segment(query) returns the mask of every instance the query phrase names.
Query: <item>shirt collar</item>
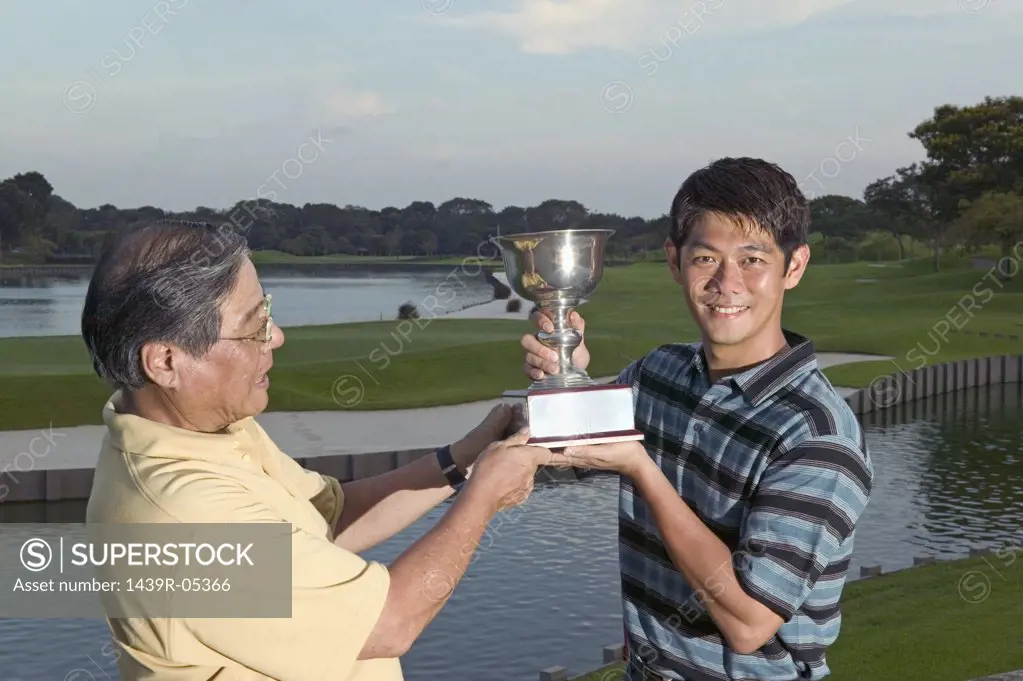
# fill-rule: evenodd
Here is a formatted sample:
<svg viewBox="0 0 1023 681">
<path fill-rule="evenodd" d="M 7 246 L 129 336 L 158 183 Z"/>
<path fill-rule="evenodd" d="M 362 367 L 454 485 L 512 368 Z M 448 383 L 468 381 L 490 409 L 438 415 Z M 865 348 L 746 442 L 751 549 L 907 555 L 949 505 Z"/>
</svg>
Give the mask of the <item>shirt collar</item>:
<svg viewBox="0 0 1023 681">
<path fill-rule="evenodd" d="M 787 345 L 779 353 L 767 360 L 740 373 L 734 374 L 725 378 L 738 388 L 748 402 L 755 407 L 794 379 L 818 368 L 814 344 L 806 337 L 791 331 L 783 329 Z M 696 352 L 691 365 L 691 370 L 697 372 L 703 380 L 710 384 L 706 361 L 702 349 L 702 344 L 696 344 Z"/>
<path fill-rule="evenodd" d="M 107 439 L 112 446 L 122 451 L 137 455 L 161 458 L 218 461 L 238 461 L 240 451 L 249 449 L 252 445 L 252 435 L 248 418 L 228 426 L 226 433 L 206 433 L 180 428 L 148 419 L 132 414 L 117 412 L 115 405 L 120 403 L 120 390 L 105 403 L 102 413 L 107 429 Z"/>
</svg>

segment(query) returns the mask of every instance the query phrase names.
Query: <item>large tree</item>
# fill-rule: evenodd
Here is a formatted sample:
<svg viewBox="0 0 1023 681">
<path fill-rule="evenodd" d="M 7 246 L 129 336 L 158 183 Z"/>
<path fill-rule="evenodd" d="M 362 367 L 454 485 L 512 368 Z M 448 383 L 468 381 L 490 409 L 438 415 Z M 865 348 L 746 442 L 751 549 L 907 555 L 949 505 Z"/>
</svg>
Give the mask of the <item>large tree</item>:
<svg viewBox="0 0 1023 681">
<path fill-rule="evenodd" d="M 918 180 L 926 188 L 932 215 L 946 227 L 954 223 L 967 205 L 988 192 L 1018 192 L 1023 190 L 1023 97 L 1007 96 L 1003 97 L 987 97 L 980 103 L 967 106 L 942 105 L 936 108 L 932 117 L 919 124 L 908 136 L 921 142 L 928 158 L 919 165 Z"/>
</svg>

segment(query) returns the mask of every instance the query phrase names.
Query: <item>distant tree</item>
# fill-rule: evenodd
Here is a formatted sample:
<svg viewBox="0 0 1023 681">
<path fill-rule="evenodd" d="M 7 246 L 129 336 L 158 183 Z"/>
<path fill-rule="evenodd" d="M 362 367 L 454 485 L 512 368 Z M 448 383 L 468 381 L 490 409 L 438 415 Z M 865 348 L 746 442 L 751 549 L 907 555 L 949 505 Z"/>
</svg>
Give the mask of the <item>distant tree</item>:
<svg viewBox="0 0 1023 681">
<path fill-rule="evenodd" d="M 531 206 L 508 206 L 498 209 L 484 199 L 458 196 L 437 203 L 418 199 L 403 207 L 394 206 L 372 209 L 348 203 L 312 203 L 298 206 L 257 198 L 242 199 L 225 209 L 206 206 L 180 212 L 147 205 L 124 208 L 105 203 L 97 208 L 79 208 L 53 193 L 53 188 L 42 174 L 31 170 L 0 180 L 0 252 L 20 246 L 36 258 L 94 255 L 109 236 L 138 220 L 171 218 L 235 224 L 253 249 L 274 249 L 296 254 L 348 253 L 366 255 L 477 256 L 490 259 L 499 253 L 489 239 L 500 234 L 572 228 L 610 228 L 616 231 L 608 246 L 608 258 L 662 259 L 662 245 L 669 232 L 668 216 L 646 218 L 591 211 L 578 200 L 549 198 Z M 985 239 L 1007 248 L 1002 234 L 1012 225 L 991 226 L 998 210 L 1010 213 L 1011 194 L 1023 194 L 1023 97 L 988 98 L 979 104 L 964 107 L 942 106 L 909 134 L 920 142 L 928 155 L 925 161 L 901 169 L 868 185 L 862 200 L 837 196 L 820 196 L 812 202 L 813 228 L 824 237 L 825 251 L 846 249 L 855 254 L 867 235 L 879 229 L 892 233 L 899 244 L 899 257 L 905 257 L 903 238 L 907 235 L 931 240 L 937 268 L 950 225 L 955 225 L 955 237 L 972 246 Z"/>
<path fill-rule="evenodd" d="M 549 199 L 534 207 L 528 209 L 524 212 L 531 231 L 546 229 L 565 229 L 581 226 L 589 215 L 588 209 L 577 201 L 571 200 Z"/>
<path fill-rule="evenodd" d="M 415 304 L 410 301 L 400 304 L 398 311 L 398 319 L 405 320 L 413 319 L 412 320 L 420 318 L 420 314 Z"/>
<path fill-rule="evenodd" d="M 1014 192 L 987 192 L 975 201 L 964 204 L 962 215 L 954 226 L 955 233 L 965 243 L 971 244 L 995 243 L 999 245 L 1001 254 L 1000 267 L 996 268 L 1000 277 L 1007 280 L 1017 273 L 1020 266 L 1019 261 L 1023 251 L 1019 252 L 1023 246 L 1023 196 Z"/>
<path fill-rule="evenodd" d="M 915 167 L 898 168 L 896 174 L 873 181 L 864 189 L 864 199 L 867 208 L 876 219 L 877 227 L 892 234 L 898 244 L 900 261 L 905 258 L 904 237 L 920 239 L 933 238 L 933 234 L 928 229 L 928 225 L 933 223 L 928 216 L 929 203 L 917 181 Z"/>
<path fill-rule="evenodd" d="M 35 170 L 15 175 L 0 183 L 0 251 L 6 244 L 8 248 L 20 245 L 27 241 L 38 243 L 42 237 L 40 231 L 50 209 L 50 203 L 53 187 L 42 174 Z"/>
<path fill-rule="evenodd" d="M 862 201 L 846 196 L 830 194 L 814 198 L 810 201 L 811 215 L 811 229 L 821 234 L 824 242 L 824 254 L 826 258 L 829 254 L 829 241 L 839 240 L 853 244 L 873 228 L 872 217 Z"/>
<path fill-rule="evenodd" d="M 465 198 L 453 198 L 441 204 L 437 208 L 437 212 L 443 215 L 457 215 L 461 216 L 470 215 L 489 215 L 493 213 L 493 209 L 490 204 L 482 200 Z"/>
<path fill-rule="evenodd" d="M 438 241 L 437 237 L 435 233 L 426 229 L 423 229 L 416 232 L 416 240 L 415 249 L 419 252 L 426 256 L 433 256 L 437 249 Z"/>
<path fill-rule="evenodd" d="M 921 178 L 921 168 L 919 163 L 897 169 L 895 174 L 878 180 L 867 186 L 864 193 L 866 205 L 872 213 L 883 217 L 879 224 L 883 224 L 900 241 L 900 253 L 902 252 L 901 235 L 927 240 L 933 251 L 935 272 L 940 269 L 940 257 L 947 224 L 935 214 L 931 188 Z"/>
</svg>

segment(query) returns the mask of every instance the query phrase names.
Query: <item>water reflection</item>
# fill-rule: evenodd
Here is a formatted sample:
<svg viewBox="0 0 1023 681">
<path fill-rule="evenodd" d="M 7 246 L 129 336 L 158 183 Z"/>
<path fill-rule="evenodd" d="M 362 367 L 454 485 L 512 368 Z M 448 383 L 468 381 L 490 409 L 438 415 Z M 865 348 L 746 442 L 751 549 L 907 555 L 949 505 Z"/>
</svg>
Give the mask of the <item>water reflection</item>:
<svg viewBox="0 0 1023 681">
<path fill-rule="evenodd" d="M 881 482 L 887 489 L 884 504 L 872 502 L 874 509 L 902 513 L 916 520 L 906 527 L 907 541 L 933 555 L 953 557 L 966 555 L 971 547 L 997 548 L 1008 542 L 1023 546 L 1023 394 L 1023 385 L 1011 384 L 966 390 L 890 409 L 864 418 L 875 456 L 899 461 L 885 461 Z M 863 531 L 872 539 L 882 533 Z"/>
<path fill-rule="evenodd" d="M 72 306 L 84 295 L 85 290 L 76 279 L 34 278 L 0 282 L 0 337 L 15 335 L 47 335 L 52 321 L 62 317 L 61 311 Z"/>
<path fill-rule="evenodd" d="M 433 295 L 444 302 L 443 308 L 432 302 L 434 314 L 443 314 L 493 298 L 493 291 L 482 275 L 469 268 L 470 277 L 460 266 L 448 268 L 389 269 L 320 268 L 312 275 L 301 269 L 270 268 L 261 273 L 261 280 L 267 291 L 273 294 L 275 319 L 283 326 L 328 324 L 396 319 L 399 305 L 409 300 L 421 308 Z M 80 334 L 80 315 L 88 284 L 87 277 L 37 277 L 0 281 L 0 337 L 67 335 Z M 437 295 L 438 290 L 445 281 L 444 295 Z"/>
<path fill-rule="evenodd" d="M 616 543 L 617 480 L 607 476 L 539 487 L 524 505 L 497 518 L 452 599 L 403 660 L 408 681 L 425 681 L 449 676 L 456 670 L 459 678 L 535 679 L 540 669 L 559 663 L 576 673 L 600 665 L 600 647 L 620 640 L 621 628 Z M 876 466 L 876 490 L 859 527 L 850 577 L 856 579 L 860 565 L 880 563 L 887 570 L 910 566 L 915 555 L 929 554 L 942 558 L 962 557 L 974 546 L 998 547 L 1009 541 L 1023 546 L 1023 427 L 1023 385 L 974 389 L 865 416 L 863 421 Z M 74 620 L 0 620 L 0 666 L 6 678 L 63 679 L 72 669 L 85 667 L 90 657 L 105 665 L 100 653 L 108 638 L 103 622 Z M 81 520 L 84 503 L 0 505 L 2 522 L 72 522 Z M 432 512 L 396 538 L 366 553 L 367 558 L 389 562 L 434 524 L 445 508 Z"/>
</svg>

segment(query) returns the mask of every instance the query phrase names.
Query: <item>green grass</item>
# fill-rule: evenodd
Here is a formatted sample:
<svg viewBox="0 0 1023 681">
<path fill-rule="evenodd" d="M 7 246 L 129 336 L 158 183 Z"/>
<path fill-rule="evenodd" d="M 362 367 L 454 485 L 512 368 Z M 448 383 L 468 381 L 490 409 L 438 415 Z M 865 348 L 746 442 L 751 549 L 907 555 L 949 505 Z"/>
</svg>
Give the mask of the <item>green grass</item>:
<svg viewBox="0 0 1023 681">
<path fill-rule="evenodd" d="M 845 587 L 842 599 L 843 622 L 839 637 L 826 655 L 832 674 L 828 681 L 961 681 L 1023 668 L 1023 629 L 1020 625 L 1020 614 L 1023 610 L 1023 549 L 1004 549 L 990 555 L 909 569 L 874 578 L 851 582 Z M 576 681 L 618 681 L 620 665 L 614 665 L 577 677 Z"/>
<path fill-rule="evenodd" d="M 526 387 L 519 337 L 531 327 L 518 320 L 456 320 L 439 318 L 425 321 L 423 327 L 392 321 L 285 329 L 286 343 L 275 355 L 269 410 L 341 410 L 331 390 L 339 376 L 350 375 L 362 380 L 362 400 L 344 407 L 354 409 L 392 409 L 450 404 L 497 397 L 504 389 Z M 851 351 L 893 356 L 907 371 L 916 365 L 905 356 L 917 346 L 934 349 L 933 330 L 973 288 L 999 290 L 969 316 L 958 314 L 965 330 L 1023 334 L 1023 275 L 1000 288 L 963 262 L 950 259 L 941 273 L 933 273 L 925 258 L 897 268 L 871 267 L 865 263 L 811 266 L 800 285 L 786 296 L 784 325 L 812 337 L 819 351 Z M 101 423 L 100 408 L 109 391 L 94 375 L 79 337 L 0 339 L 0 430 Z M 624 267 L 608 267 L 600 287 L 584 310 L 588 325 L 587 340 L 593 353 L 592 376 L 611 375 L 660 343 L 697 340 L 698 332 L 664 263 L 639 263 Z M 976 356 L 1023 353 L 1023 342 L 958 333 L 939 343 L 931 363 Z M 836 386 L 866 387 L 877 375 L 898 370 L 890 360 L 830 368 L 825 372 Z M 359 386 L 350 378 L 341 386 L 344 400 Z M 858 283 L 857 279 L 878 279 L 872 283 Z"/>
</svg>

